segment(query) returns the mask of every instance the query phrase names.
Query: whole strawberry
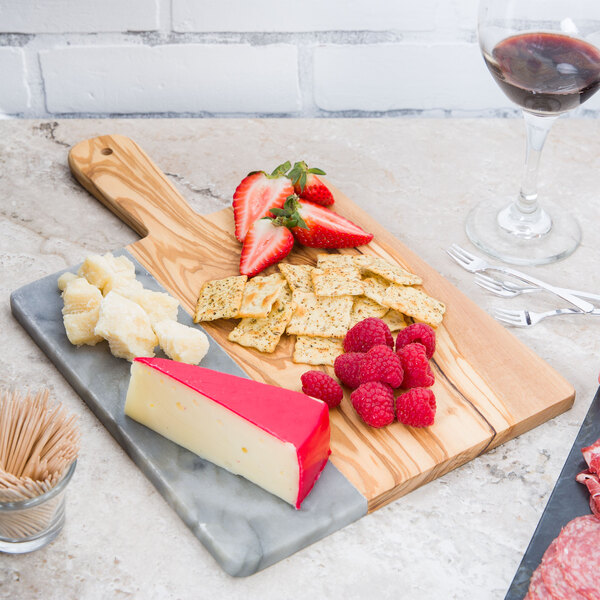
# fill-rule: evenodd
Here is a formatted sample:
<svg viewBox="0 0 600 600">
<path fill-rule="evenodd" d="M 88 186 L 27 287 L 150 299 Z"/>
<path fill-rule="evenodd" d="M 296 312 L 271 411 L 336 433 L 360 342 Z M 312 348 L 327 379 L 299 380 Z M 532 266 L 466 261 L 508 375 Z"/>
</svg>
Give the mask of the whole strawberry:
<svg viewBox="0 0 600 600">
<path fill-rule="evenodd" d="M 325 206 L 329 206 L 334 203 L 334 199 L 333 195 L 329 189 L 318 176 L 327 174 L 323 170 L 316 168 L 309 168 L 303 160 L 295 163 L 288 175 L 294 186 L 294 191 L 300 198 Z"/>
<path fill-rule="evenodd" d="M 286 174 L 290 167 L 290 161 L 278 166 L 270 175 L 263 171 L 250 172 L 238 185 L 233 196 L 233 206 L 235 226 L 235 236 L 239 241 L 243 242 L 250 227 L 259 219 L 269 215 L 271 208 L 281 208 L 287 199 L 294 191 L 293 186 Z"/>
<path fill-rule="evenodd" d="M 351 398 L 352 404 L 359 415 L 364 422 L 372 427 L 381 428 L 393 422 L 395 417 L 394 408 L 394 395 L 392 389 L 389 385 L 379 382 L 369 382 L 361 385 L 351 393 Z"/>
<path fill-rule="evenodd" d="M 332 377 L 321 371 L 312 370 L 304 373 L 301 377 L 302 389 L 305 394 L 324 401 L 331 408 L 338 406 L 343 398 L 343 391 L 340 385 Z"/>
<path fill-rule="evenodd" d="M 335 373 L 339 380 L 345 385 L 353 389 L 358 388 L 361 382 L 359 378 L 359 371 L 360 363 L 366 355 L 363 353 L 350 352 L 340 355 L 335 359 L 334 366 Z"/>
<path fill-rule="evenodd" d="M 378 381 L 389 385 L 393 388 L 399 387 L 403 380 L 403 369 L 398 355 L 386 345 L 375 345 L 365 355 L 359 366 L 359 377 L 360 383 L 365 383 L 374 381 Z"/>
<path fill-rule="evenodd" d="M 429 365 L 425 346 L 419 343 L 413 343 L 401 348 L 397 352 L 403 368 L 404 376 L 401 386 L 406 389 L 418 387 L 428 387 L 432 386 L 435 380 L 434 375 Z"/>
<path fill-rule="evenodd" d="M 396 409 L 398 421 L 406 425 L 414 427 L 425 427 L 433 425 L 436 411 L 436 401 L 433 392 L 429 389 L 416 387 L 398 396 Z"/>
<path fill-rule="evenodd" d="M 369 317 L 353 326 L 347 333 L 344 340 L 344 352 L 368 352 L 374 345 L 385 345 L 393 350 L 394 344 L 391 332 L 387 324 L 379 318 L 373 317 Z"/>
<path fill-rule="evenodd" d="M 428 359 L 431 359 L 435 351 L 436 340 L 435 333 L 432 327 L 424 323 L 414 323 L 400 331 L 396 339 L 396 351 L 405 346 L 411 343 L 417 342 L 422 344 L 426 349 L 426 354 Z"/>
</svg>

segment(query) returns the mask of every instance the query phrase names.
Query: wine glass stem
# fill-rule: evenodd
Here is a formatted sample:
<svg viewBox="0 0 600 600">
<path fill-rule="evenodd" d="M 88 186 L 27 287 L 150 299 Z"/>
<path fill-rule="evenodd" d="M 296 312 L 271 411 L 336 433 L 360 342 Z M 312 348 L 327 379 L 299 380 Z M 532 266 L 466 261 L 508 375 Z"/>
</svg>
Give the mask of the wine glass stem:
<svg viewBox="0 0 600 600">
<path fill-rule="evenodd" d="M 537 187 L 539 164 L 542 151 L 548 134 L 557 116 L 539 116 L 529 112 L 523 111 L 526 129 L 526 152 L 525 165 L 521 187 L 519 195 L 516 203 L 517 210 L 524 215 L 531 215 L 538 210 L 537 194 Z"/>
</svg>

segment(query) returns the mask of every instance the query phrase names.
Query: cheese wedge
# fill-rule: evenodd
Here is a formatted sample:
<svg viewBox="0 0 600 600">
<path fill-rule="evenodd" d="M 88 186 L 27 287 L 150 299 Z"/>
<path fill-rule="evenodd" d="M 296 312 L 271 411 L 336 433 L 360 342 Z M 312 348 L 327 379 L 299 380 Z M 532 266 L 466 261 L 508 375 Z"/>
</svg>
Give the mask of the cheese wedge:
<svg viewBox="0 0 600 600">
<path fill-rule="evenodd" d="M 159 358 L 136 358 L 132 364 L 130 381 L 125 406 L 126 415 L 200 456 L 231 472 L 242 476 L 289 503 L 298 509 L 324 468 L 329 455 L 330 430 L 328 409 L 325 403 L 300 393 L 195 366 Z"/>
</svg>

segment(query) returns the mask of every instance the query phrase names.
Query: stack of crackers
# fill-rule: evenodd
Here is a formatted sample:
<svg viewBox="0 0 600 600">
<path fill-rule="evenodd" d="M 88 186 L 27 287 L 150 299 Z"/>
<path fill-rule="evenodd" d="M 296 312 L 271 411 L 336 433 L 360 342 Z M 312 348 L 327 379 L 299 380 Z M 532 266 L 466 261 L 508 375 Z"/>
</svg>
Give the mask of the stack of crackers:
<svg viewBox="0 0 600 600">
<path fill-rule="evenodd" d="M 407 325 L 405 315 L 435 327 L 441 323 L 445 309 L 445 305 L 416 287 L 422 284 L 421 278 L 397 265 L 373 255 L 319 254 L 316 266 L 278 263 L 279 272 L 266 276 L 257 276 L 249 280 L 246 276 L 236 276 L 205 282 L 200 291 L 194 321 L 200 322 L 232 318 L 242 318 L 227 338 L 231 341 L 267 353 L 274 352 L 283 334 L 296 335 L 293 362 L 316 365 L 333 365 L 335 358 L 343 352 L 343 338 L 352 326 L 368 317 L 378 317 L 387 323 L 391 331 L 398 331 Z"/>
</svg>

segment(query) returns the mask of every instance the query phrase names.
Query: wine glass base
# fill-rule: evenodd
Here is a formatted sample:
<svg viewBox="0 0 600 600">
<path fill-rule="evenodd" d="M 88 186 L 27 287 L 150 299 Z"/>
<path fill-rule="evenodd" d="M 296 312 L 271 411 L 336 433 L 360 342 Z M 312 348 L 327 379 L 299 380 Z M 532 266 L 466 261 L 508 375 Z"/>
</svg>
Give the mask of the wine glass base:
<svg viewBox="0 0 600 600">
<path fill-rule="evenodd" d="M 518 265 L 538 265 L 556 262 L 571 255 L 581 242 L 581 230 L 578 222 L 561 207 L 549 201 L 544 201 L 543 208 L 551 217 L 552 225 L 548 232 L 535 237 L 522 237 L 509 232 L 499 226 L 497 215 L 511 204 L 511 200 L 503 197 L 480 202 L 470 211 L 466 223 L 466 233 L 473 244 L 485 253 L 506 263 Z"/>
</svg>

